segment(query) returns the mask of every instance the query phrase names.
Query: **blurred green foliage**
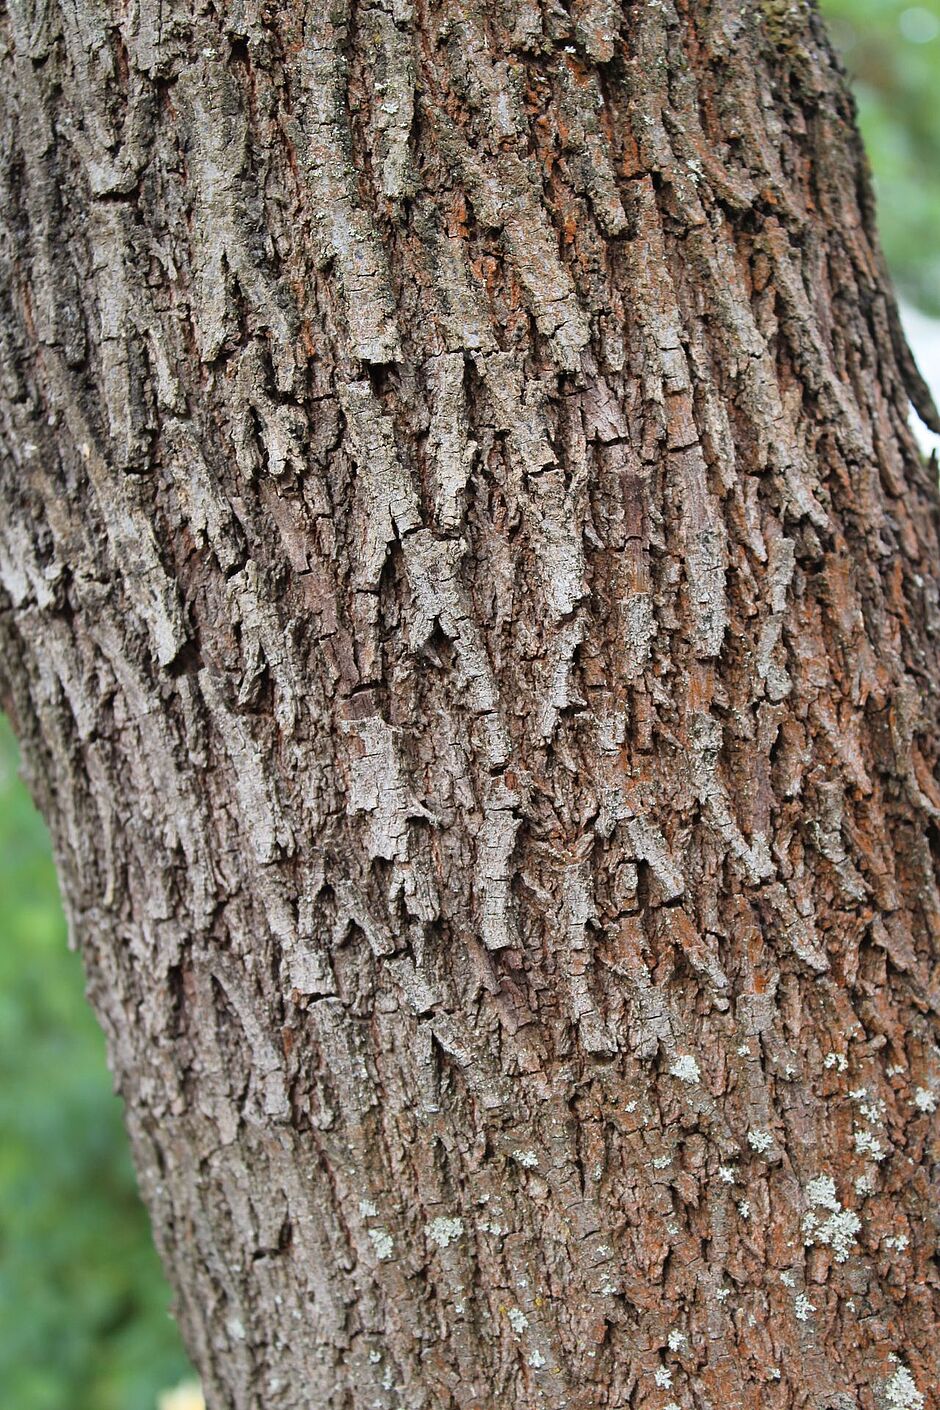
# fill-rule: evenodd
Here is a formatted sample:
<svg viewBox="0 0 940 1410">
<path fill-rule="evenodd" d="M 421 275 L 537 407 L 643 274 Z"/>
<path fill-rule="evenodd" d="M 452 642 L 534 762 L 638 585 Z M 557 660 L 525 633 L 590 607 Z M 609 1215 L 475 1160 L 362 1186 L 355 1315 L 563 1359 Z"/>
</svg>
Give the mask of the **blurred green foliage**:
<svg viewBox="0 0 940 1410">
<path fill-rule="evenodd" d="M 0 719 L 0 1378 L 4 1402 L 17 1410 L 153 1410 L 158 1390 L 182 1378 L 187 1368 L 175 1328 L 166 1313 L 168 1294 L 136 1193 L 119 1110 L 105 1067 L 103 1040 L 84 1002 L 80 961 L 68 952 L 46 832 L 16 775 L 16 750 L 9 729 Z M 861 125 L 874 169 L 884 245 L 900 290 L 928 311 L 940 313 L 940 12 L 935 4 L 910 5 L 901 0 L 822 0 L 857 93 Z"/>
<path fill-rule="evenodd" d="M 169 1295 L 136 1190 L 120 1109 L 106 1069 L 103 1037 L 85 1004 L 80 958 L 69 952 L 46 830 L 16 774 L 17 752 L 8 724 L 0 717 L 0 1383 L 3 1403 L 15 1410 L 154 1410 L 158 1391 L 182 1377 L 187 1368 L 176 1328 L 167 1313 Z"/>
<path fill-rule="evenodd" d="M 915 4 L 900 0 L 820 0 L 852 83 L 858 103 L 860 125 L 874 173 L 882 242 L 899 292 L 931 314 L 940 315 L 940 8 L 936 0 Z"/>
</svg>

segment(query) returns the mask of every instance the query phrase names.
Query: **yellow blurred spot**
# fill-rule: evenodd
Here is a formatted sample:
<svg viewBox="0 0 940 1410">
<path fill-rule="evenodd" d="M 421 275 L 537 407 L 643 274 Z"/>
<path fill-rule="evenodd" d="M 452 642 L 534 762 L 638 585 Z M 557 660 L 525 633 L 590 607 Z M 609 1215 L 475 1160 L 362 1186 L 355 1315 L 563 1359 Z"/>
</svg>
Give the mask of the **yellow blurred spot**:
<svg viewBox="0 0 940 1410">
<path fill-rule="evenodd" d="M 200 1385 L 196 1382 L 185 1382 L 175 1388 L 161 1393 L 158 1397 L 157 1410 L 205 1410 L 205 1404 Z"/>
</svg>

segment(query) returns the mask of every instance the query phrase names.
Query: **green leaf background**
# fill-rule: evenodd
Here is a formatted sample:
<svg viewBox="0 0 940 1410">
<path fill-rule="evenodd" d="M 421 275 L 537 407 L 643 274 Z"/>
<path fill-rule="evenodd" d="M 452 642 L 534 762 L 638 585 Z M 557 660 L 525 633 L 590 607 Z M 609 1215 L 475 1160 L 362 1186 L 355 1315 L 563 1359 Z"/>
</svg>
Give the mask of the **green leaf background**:
<svg viewBox="0 0 940 1410">
<path fill-rule="evenodd" d="M 940 11 L 938 3 L 907 4 L 892 0 L 825 0 L 821 5 L 850 77 L 858 105 L 859 121 L 875 179 L 882 242 L 900 294 L 927 312 L 940 317 Z"/>
<path fill-rule="evenodd" d="M 17 752 L 8 724 L 0 719 L 0 1382 L 3 1403 L 13 1410 L 154 1410 L 158 1391 L 180 1380 L 188 1369 L 176 1328 L 168 1314 L 169 1295 L 136 1191 L 119 1101 L 112 1093 L 103 1037 L 84 1002 L 81 960 L 69 951 L 46 830 L 16 774 Z"/>
</svg>

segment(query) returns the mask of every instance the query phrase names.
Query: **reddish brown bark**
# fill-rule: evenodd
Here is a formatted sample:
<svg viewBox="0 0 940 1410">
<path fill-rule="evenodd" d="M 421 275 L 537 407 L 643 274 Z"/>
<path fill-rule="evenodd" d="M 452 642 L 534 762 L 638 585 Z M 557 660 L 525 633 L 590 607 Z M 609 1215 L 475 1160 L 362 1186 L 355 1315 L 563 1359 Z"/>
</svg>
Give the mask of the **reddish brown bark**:
<svg viewBox="0 0 940 1410">
<path fill-rule="evenodd" d="M 800 2 L 458 0 L 189 10 L 181 4 L 66 9 L 15 9 L 3 19 L 0 626 L 3 690 L 57 848 L 63 891 L 127 1111 L 141 1182 L 210 1406 L 408 1410 L 576 1407 L 921 1410 L 937 1385 L 936 1173 L 938 492 L 907 427 L 909 399 L 934 416 L 904 345 L 880 259 L 851 104 L 815 12 Z"/>
</svg>

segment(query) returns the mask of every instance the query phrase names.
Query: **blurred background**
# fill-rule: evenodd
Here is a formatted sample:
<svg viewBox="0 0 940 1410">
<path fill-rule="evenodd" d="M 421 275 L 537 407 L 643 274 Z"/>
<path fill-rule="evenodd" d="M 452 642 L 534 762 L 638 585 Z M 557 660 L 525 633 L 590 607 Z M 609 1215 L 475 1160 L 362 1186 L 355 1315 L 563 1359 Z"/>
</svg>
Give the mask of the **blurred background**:
<svg viewBox="0 0 940 1410">
<path fill-rule="evenodd" d="M 0 1386 L 11 1410 L 197 1410 L 201 1404 L 168 1309 L 169 1296 L 136 1192 L 120 1112 L 106 1068 L 103 1039 L 85 1005 L 80 961 L 68 951 L 46 832 L 17 776 L 17 752 L 10 730 L 0 718 Z M 925 376 L 940 388 L 940 3 L 908 4 L 887 0 L 825 0 L 822 5 L 853 81 L 879 196 L 881 235 L 904 306 L 909 335 Z"/>
</svg>

